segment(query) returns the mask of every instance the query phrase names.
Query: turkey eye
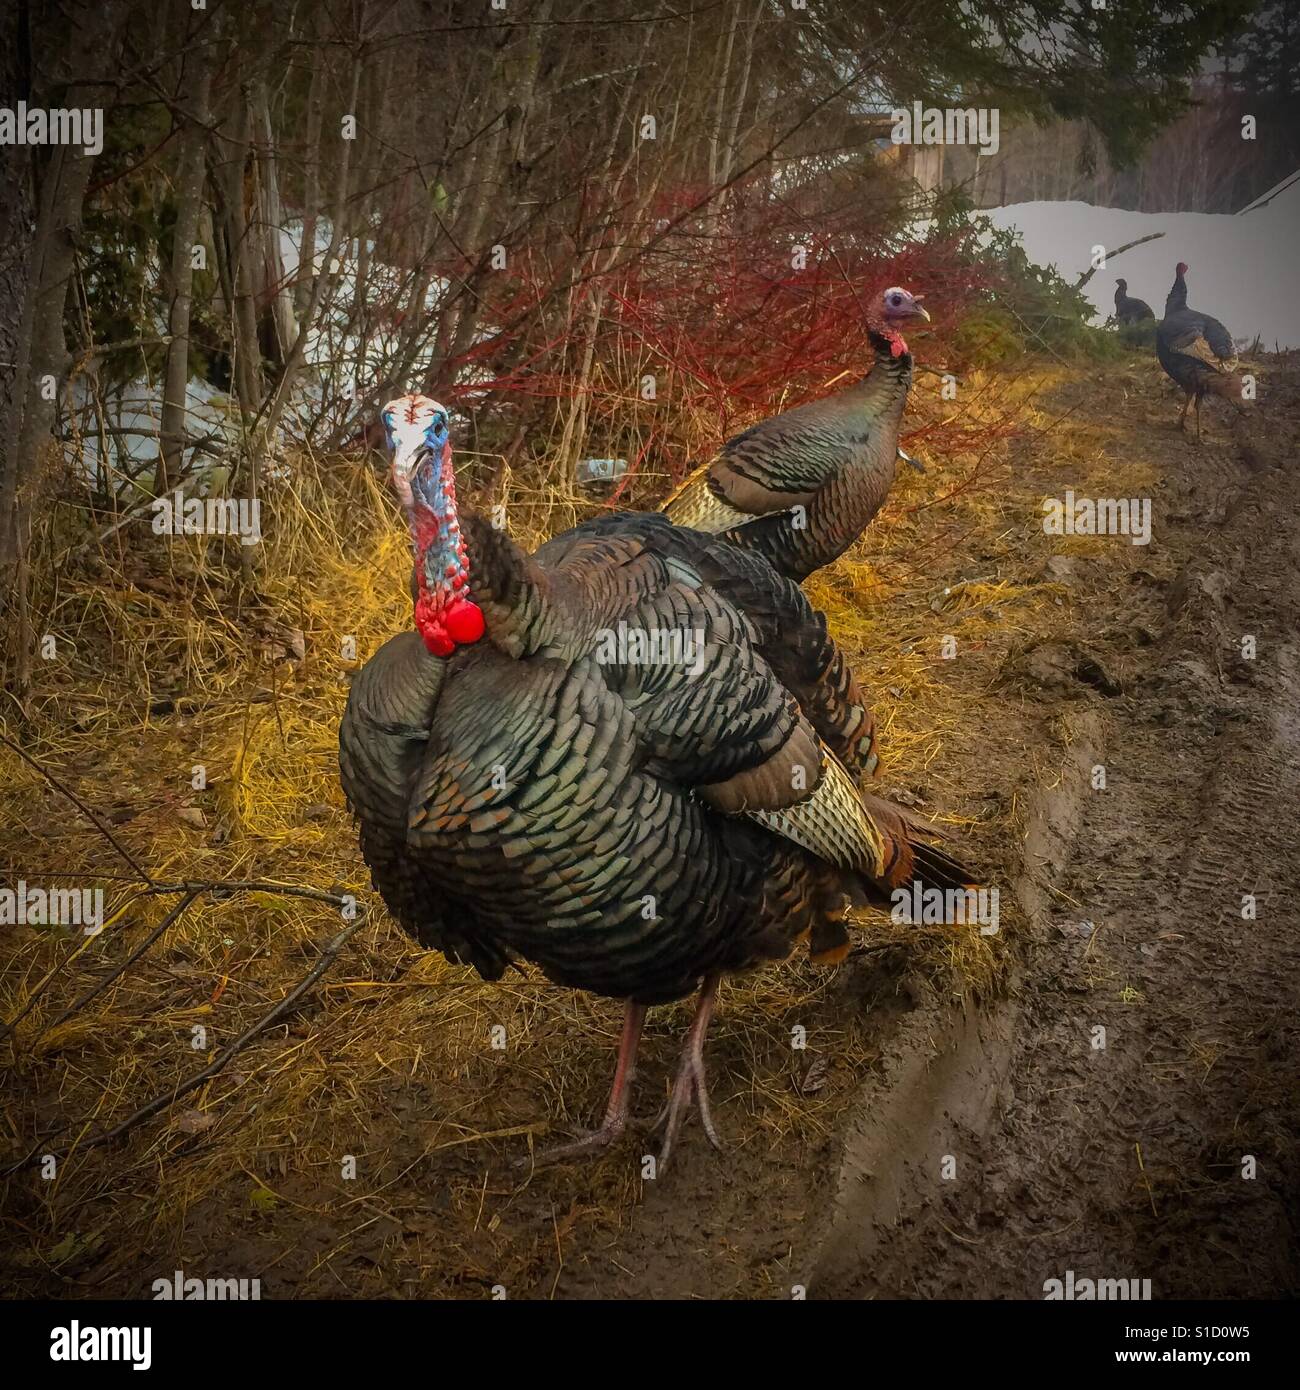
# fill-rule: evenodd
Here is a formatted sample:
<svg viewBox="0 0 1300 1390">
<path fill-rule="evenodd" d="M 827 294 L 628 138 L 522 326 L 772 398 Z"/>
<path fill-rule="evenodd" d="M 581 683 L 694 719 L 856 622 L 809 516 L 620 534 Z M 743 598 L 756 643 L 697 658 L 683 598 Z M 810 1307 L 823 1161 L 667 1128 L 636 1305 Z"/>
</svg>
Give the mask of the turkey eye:
<svg viewBox="0 0 1300 1390">
<path fill-rule="evenodd" d="M 894 294 L 890 296 L 890 302 L 895 306 L 902 304 L 902 297 L 898 294 Z"/>
</svg>

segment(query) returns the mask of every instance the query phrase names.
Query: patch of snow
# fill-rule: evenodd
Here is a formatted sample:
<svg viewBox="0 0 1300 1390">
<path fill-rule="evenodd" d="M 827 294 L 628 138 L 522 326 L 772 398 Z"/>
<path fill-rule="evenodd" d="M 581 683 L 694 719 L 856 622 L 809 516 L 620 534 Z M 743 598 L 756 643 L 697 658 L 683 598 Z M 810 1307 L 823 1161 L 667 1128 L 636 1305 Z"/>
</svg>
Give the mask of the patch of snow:
<svg viewBox="0 0 1300 1390">
<path fill-rule="evenodd" d="M 415 272 L 377 261 L 373 241 L 364 245 L 369 264 L 365 294 L 357 292 L 362 243 L 355 238 L 338 248 L 333 284 L 326 287 L 304 345 L 304 362 L 284 411 L 278 445 L 294 445 L 357 428 L 360 399 L 396 375 L 409 339 L 411 358 L 399 384 L 401 391 L 425 377 L 432 365 L 437 307 L 449 290 L 449 281 L 434 276 L 424 297 L 422 321 L 412 330 L 407 320 Z M 81 477 L 123 494 L 132 490 L 123 475 L 137 474 L 147 487 L 157 453 L 163 382 L 140 377 L 113 391 L 104 402 L 102 422 L 86 378 L 77 378 L 69 394 L 65 455 Z M 187 428 L 189 435 L 205 437 L 205 448 L 186 451 L 186 471 L 201 473 L 228 461 L 240 438 L 236 401 L 206 381 L 193 377 L 187 388 Z M 279 232 L 285 277 L 291 282 L 298 273 L 303 226 L 292 219 Z M 322 270 L 332 237 L 331 223 L 322 217 L 315 226 L 313 266 Z M 466 372 L 467 382 L 486 379 L 480 369 Z"/>
<path fill-rule="evenodd" d="M 1113 258 L 1089 280 L 1084 292 L 1099 309 L 1093 322 L 1101 323 L 1112 312 L 1116 277 L 1127 279 L 1129 295 L 1146 301 L 1159 319 L 1179 260 L 1187 262 L 1188 304 L 1223 321 L 1241 347 L 1259 339 L 1266 350 L 1300 347 L 1300 258 L 1295 254 L 1300 232 L 1300 180 L 1284 181 L 1263 200 L 1238 214 L 1146 213 L 1102 207 L 1076 201 L 1022 203 L 984 211 L 997 229 L 1017 228 L 1027 255 L 1037 264 L 1052 265 L 1071 284 L 1091 265 L 1094 245 L 1114 248 L 1155 231 L 1165 235 Z"/>
<path fill-rule="evenodd" d="M 152 479 L 151 464 L 158 458 L 162 386 L 139 376 L 106 396 L 101 420 L 87 377 L 75 378 L 69 396 L 72 431 L 65 443 L 65 455 L 84 478 L 120 494 L 131 490 L 125 475 L 139 473 L 146 486 Z M 186 403 L 189 435 L 203 439 L 203 447 L 186 451 L 185 462 L 190 470 L 201 474 L 228 452 L 237 437 L 237 412 L 230 398 L 196 376 L 187 384 Z"/>
</svg>

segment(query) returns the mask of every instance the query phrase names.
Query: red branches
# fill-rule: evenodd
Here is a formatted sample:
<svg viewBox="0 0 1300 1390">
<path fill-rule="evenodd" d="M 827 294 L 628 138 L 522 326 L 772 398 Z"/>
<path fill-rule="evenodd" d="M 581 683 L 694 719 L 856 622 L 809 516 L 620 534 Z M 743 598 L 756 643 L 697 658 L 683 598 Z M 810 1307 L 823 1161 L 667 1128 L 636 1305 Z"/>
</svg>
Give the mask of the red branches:
<svg viewBox="0 0 1300 1390">
<path fill-rule="evenodd" d="M 640 226 L 618 227 L 607 220 L 598 250 L 556 247 L 512 252 L 509 270 L 488 279 L 482 324 L 523 324 L 513 333 L 487 333 L 460 363 L 461 394 L 486 392 L 507 409 L 512 397 L 554 401 L 560 415 L 582 398 L 584 430 L 573 446 L 586 453 L 627 457 L 630 472 L 641 459 L 653 459 L 662 471 L 679 476 L 692 459 L 750 421 L 834 389 L 864 370 L 869 357 L 862 308 L 874 291 L 895 282 L 927 296 L 934 331 L 914 344 L 920 362 L 947 362 L 946 332 L 987 281 L 963 253 L 964 238 L 910 239 L 867 210 L 808 214 L 764 185 L 754 184 L 719 213 L 681 222 L 639 256 L 628 259 L 626 247 L 650 241 L 690 198 L 687 190 L 659 199 Z M 601 276 L 598 265 L 616 242 L 622 268 Z"/>
</svg>

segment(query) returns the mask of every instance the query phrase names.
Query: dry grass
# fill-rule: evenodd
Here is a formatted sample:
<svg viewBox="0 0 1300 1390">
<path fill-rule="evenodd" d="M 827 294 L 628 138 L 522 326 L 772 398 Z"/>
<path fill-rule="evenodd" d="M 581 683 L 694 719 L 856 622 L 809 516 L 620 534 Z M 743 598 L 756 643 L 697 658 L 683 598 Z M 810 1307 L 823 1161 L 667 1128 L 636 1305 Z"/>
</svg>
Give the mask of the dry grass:
<svg viewBox="0 0 1300 1390">
<path fill-rule="evenodd" d="M 464 1150 L 589 1121 L 599 1105 L 618 1025 L 618 1007 L 517 976 L 496 987 L 411 946 L 372 898 L 336 778 L 336 731 L 347 690 L 343 640 L 352 637 L 361 660 L 409 620 L 405 533 L 382 487 L 360 462 L 301 460 L 294 482 L 267 497 L 262 524 L 267 541 L 255 593 L 241 586 L 226 542 L 185 538 L 166 545 L 117 538 L 103 554 L 57 564 L 57 517 L 40 540 L 47 560 L 42 623 L 58 644 L 23 712 L 11 705 L 0 728 L 75 789 L 158 880 L 255 878 L 354 893 L 374 910 L 333 971 L 288 1020 L 257 1039 L 225 1071 L 117 1146 L 78 1158 L 77 1143 L 194 1071 L 287 992 L 341 925 L 329 906 L 270 893 L 199 900 L 140 962 L 56 1030 L 46 1025 L 150 930 L 170 904 L 131 896 L 130 872 L 100 834 L 30 766 L 0 746 L 1 880 L 105 886 L 113 925 L 89 942 L 40 926 L 4 932 L 0 1018 L 31 1008 L 2 1049 L 4 1146 L 16 1157 L 58 1122 L 72 1127 L 51 1146 L 71 1151 L 50 1181 L 10 1178 L 4 1230 L 23 1287 L 91 1290 L 170 1242 L 216 1193 L 245 1224 L 318 1213 L 321 1189 L 337 1182 L 345 1154 L 378 1180 L 339 1200 L 301 1282 L 328 1291 L 335 1257 L 394 1216 L 388 1202 L 444 1151 Z M 1070 594 L 1039 579 L 1048 555 L 1105 543 L 1050 544 L 1036 523 L 1038 500 L 1053 477 L 1132 495 L 1153 481 L 1096 419 L 1053 421 L 1040 402 L 1067 377 L 1048 367 L 1016 379 L 971 379 L 960 402 L 940 402 L 934 378 L 922 378 L 914 397 L 918 426 L 962 410 L 973 424 L 1018 424 L 1020 439 L 928 460 L 927 477 L 902 469 L 891 504 L 856 551 L 808 585 L 874 695 L 884 757 L 881 780 L 954 828 L 975 864 L 1003 888 L 1003 933 L 981 938 L 975 928 L 898 929 L 880 916 L 862 919 L 862 946 L 898 956 L 900 972 L 956 995 L 1000 988 L 1016 923 L 1004 874 L 1015 865 L 1022 790 L 1055 755 L 999 672 L 1015 646 L 1077 626 Z M 812 1100 L 792 1090 L 780 1037 L 826 1004 L 829 973 L 795 962 L 729 983 L 716 1035 L 732 1065 L 723 1099 L 740 1146 L 830 1134 L 846 1086 L 876 1058 L 877 1038 L 862 1020 L 825 1014 L 821 1044 L 835 1056 L 834 1082 Z M 419 1249 L 420 1290 L 457 1287 L 488 1267 L 473 1243 L 488 1232 L 485 1173 L 451 1165 L 439 1195 L 449 1234 Z M 535 541 L 578 518 L 581 504 L 508 479 L 506 499 L 516 536 Z M 637 1196 L 625 1166 L 585 1189 L 585 1216 L 618 1232 Z M 524 1282 L 547 1234 L 514 1245 L 510 1278 Z M 666 1059 L 685 1013 L 658 1022 Z M 303 659 L 284 659 L 295 629 L 302 633 Z M 487 1045 L 495 1023 L 506 1026 L 506 1051 Z M 956 638 L 957 659 L 942 659 L 943 634 Z M 206 768 L 206 790 L 191 786 L 196 763 Z M 498 1249 L 490 1277 L 507 1278 Z"/>
</svg>

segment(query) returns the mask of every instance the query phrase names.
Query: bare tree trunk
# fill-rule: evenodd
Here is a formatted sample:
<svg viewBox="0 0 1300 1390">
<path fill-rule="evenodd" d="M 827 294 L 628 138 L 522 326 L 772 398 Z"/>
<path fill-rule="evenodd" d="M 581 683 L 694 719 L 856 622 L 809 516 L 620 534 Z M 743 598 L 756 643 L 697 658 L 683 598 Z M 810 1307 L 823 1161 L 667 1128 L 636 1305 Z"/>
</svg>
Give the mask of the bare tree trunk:
<svg viewBox="0 0 1300 1390">
<path fill-rule="evenodd" d="M 234 380 L 241 411 L 246 421 L 252 422 L 262 401 L 261 351 L 258 342 L 251 261 L 253 250 L 250 240 L 245 187 L 247 173 L 249 123 L 245 98 L 237 91 L 233 97 L 241 110 L 230 132 L 229 159 L 223 172 L 223 200 L 225 204 L 226 242 L 231 290 L 230 305 L 235 362 Z"/>
<path fill-rule="evenodd" d="M 306 310 L 314 283 L 316 230 L 320 205 L 320 187 L 319 172 L 322 158 L 321 129 L 323 55 L 321 46 L 313 48 L 311 75 L 307 103 L 307 123 L 305 149 L 305 181 L 298 269 L 294 291 L 294 307 L 300 319 Z"/>
<path fill-rule="evenodd" d="M 239 405 L 242 426 L 241 453 L 231 481 L 232 494 L 255 500 L 259 493 L 259 445 L 253 434 L 263 398 L 262 361 L 253 291 L 254 278 L 253 261 L 259 250 L 250 234 L 246 187 L 250 150 L 250 94 L 241 86 L 233 86 L 227 97 L 234 114 L 224 121 L 220 135 L 225 155 L 216 177 L 222 216 L 222 288 L 231 325 L 234 393 Z M 253 579 L 253 546 L 239 546 L 241 577 L 246 584 Z"/>
<path fill-rule="evenodd" d="M 458 244 L 466 256 L 473 258 L 466 270 L 465 280 L 458 297 L 459 302 L 445 336 L 448 341 L 443 360 L 434 364 L 433 373 L 440 385 L 447 381 L 448 364 L 455 362 L 471 343 L 478 324 L 478 287 L 487 271 L 488 261 L 487 248 L 480 246 L 489 205 L 501 186 L 500 169 L 505 133 L 505 118 L 499 120 L 481 143 L 473 162 L 473 178 L 476 182 L 473 198 L 463 231 L 458 229 Z"/>
<path fill-rule="evenodd" d="M 758 21 L 762 12 L 761 7 L 755 6 L 746 34 L 738 91 L 733 101 L 730 124 L 722 152 L 718 181 L 724 183 L 730 178 L 737 159 L 737 140 L 740 122 L 751 76 L 754 44 Z"/>
<path fill-rule="evenodd" d="M 260 433 L 267 442 L 273 439 L 303 358 L 309 330 L 316 317 L 326 285 L 335 274 L 332 268 L 342 242 L 347 215 L 350 184 L 352 141 L 344 141 L 338 176 L 330 243 L 325 253 L 321 270 L 313 279 L 311 296 L 301 318 L 296 336 L 288 353 L 280 379 L 269 403 Z M 356 110 L 362 67 L 360 55 L 356 54 L 353 59 L 346 112 L 353 115 Z"/>
<path fill-rule="evenodd" d="M 25 487 L 33 478 L 40 453 L 50 439 L 57 408 L 57 391 L 65 378 L 70 362 L 63 331 L 64 306 L 76 263 L 75 240 L 80 230 L 82 205 L 94 161 L 77 148 L 54 147 L 42 176 L 41 202 L 28 293 L 29 316 L 25 313 L 24 326 L 30 342 L 26 398 L 14 482 Z M 18 507 L 20 528 L 26 504 L 19 493 Z M 13 498 L 0 499 L 0 507 L 13 504 Z"/>
<path fill-rule="evenodd" d="M 17 670 L 19 689 L 26 688 L 30 655 L 25 558 L 30 515 L 41 457 L 50 444 L 60 390 L 71 364 L 62 328 L 68 287 L 76 270 L 76 244 L 94 159 L 78 146 L 56 145 L 39 160 L 25 147 L 0 146 L 0 169 L 6 177 L 0 203 L 0 266 L 7 272 L 0 276 L 0 351 L 7 366 L 0 374 L 0 425 L 4 426 L 0 457 L 0 579 L 14 576 L 18 615 Z M 49 100 L 49 91 L 33 90 L 39 85 L 56 88 L 60 106 L 93 108 L 102 90 L 78 85 L 99 54 L 110 48 L 122 12 L 109 4 L 70 28 L 51 72 L 29 72 L 25 56 L 32 47 L 31 6 L 6 6 L 0 21 L 0 75 L 5 78 L 4 93 L 40 103 Z M 0 586 L 0 605 L 8 600 Z"/>
<path fill-rule="evenodd" d="M 562 496 L 571 497 L 574 478 L 573 458 L 569 451 L 577 448 L 585 434 L 590 382 L 600 321 L 606 300 L 605 289 L 597 283 L 591 290 L 585 335 L 584 354 L 572 402 L 566 415 L 559 447 L 556 456 L 558 465 L 562 472 L 556 483 Z"/>
<path fill-rule="evenodd" d="M 412 286 L 407 301 L 401 339 L 386 386 L 396 395 L 405 390 L 405 383 L 427 328 L 428 299 L 434 273 L 434 214 L 431 206 L 425 211 L 422 234 L 417 244 L 415 264 L 418 268 L 412 278 Z M 431 191 L 426 190 L 426 196 L 432 197 Z"/>
<path fill-rule="evenodd" d="M 177 211 L 171 262 L 172 301 L 170 306 L 168 332 L 171 336 L 166 359 L 160 427 L 160 456 L 155 478 L 154 491 L 158 496 L 172 489 L 181 473 L 185 439 L 193 276 L 193 249 L 196 239 L 205 178 L 205 164 L 211 71 L 205 52 L 201 49 L 194 60 L 198 65 L 190 110 L 183 118 L 186 124 L 180 142 Z"/>
<path fill-rule="evenodd" d="M 709 143 L 708 177 L 710 186 L 716 186 L 721 182 L 719 145 L 735 36 L 739 20 L 739 6 L 732 10 L 731 20 L 726 32 L 725 44 L 720 59 L 717 75 L 718 86 L 715 110 L 710 128 Z"/>
<path fill-rule="evenodd" d="M 82 205 L 94 160 L 77 149 L 55 146 L 41 177 L 40 207 L 33 239 L 18 337 L 12 399 L 21 405 L 21 416 L 0 487 L 0 550 L 5 562 L 3 568 L 12 574 L 17 626 L 14 636 L 15 682 L 20 693 L 29 688 L 32 641 L 28 600 L 27 552 L 31 513 L 38 484 L 41 457 L 51 441 L 59 393 L 71 365 L 63 330 L 64 306 L 76 263 L 75 238 L 80 226 Z"/>
<path fill-rule="evenodd" d="M 479 286 L 488 272 L 488 248 L 482 244 L 488 209 L 494 197 L 500 206 L 502 190 L 509 181 L 518 192 L 519 174 L 526 160 L 528 113 L 534 101 L 541 56 L 541 39 L 552 10 L 552 0 L 542 0 L 532 24 L 511 46 L 505 65 L 515 74 L 505 110 L 476 150 L 473 165 L 474 192 L 468 215 L 456 232 L 460 249 L 472 260 L 459 296 L 453 324 L 440 329 L 439 355 L 426 379 L 426 390 L 451 385 L 455 364 L 472 343 L 479 324 L 480 308 Z M 515 177 L 506 180 L 506 165 L 513 167 Z"/>
<path fill-rule="evenodd" d="M 0 145 L 0 182 L 6 193 L 0 200 L 0 580 L 8 577 L 20 554 L 16 499 L 23 482 L 17 447 L 23 425 L 30 368 L 30 332 L 31 298 L 29 284 L 35 259 L 34 233 L 35 213 L 34 167 L 31 146 Z M 20 22 L 16 7 L 0 16 L 0 90 L 19 99 L 27 97 L 29 83 L 20 61 Z M 0 582 L 0 607 L 6 603 L 8 585 Z"/>
<path fill-rule="evenodd" d="M 254 139 L 256 143 L 256 209 L 257 219 L 255 241 L 260 249 L 255 265 L 256 272 L 255 293 L 259 302 L 269 304 L 275 360 L 283 366 L 297 334 L 292 291 L 287 283 L 280 238 L 284 220 L 279 181 L 277 148 L 271 120 L 266 82 L 260 78 L 255 86 L 252 118 Z"/>
<path fill-rule="evenodd" d="M 368 364 L 377 318 L 370 288 L 372 261 L 375 250 L 374 239 L 378 234 L 372 223 L 372 195 L 369 181 L 362 181 L 350 209 L 350 234 L 355 232 L 357 243 L 350 321 L 355 326 L 356 350 L 353 373 L 353 400 L 358 398 L 368 377 Z M 363 67 L 358 101 L 366 119 L 358 118 L 358 137 L 367 143 L 359 151 L 358 166 L 375 171 L 377 150 L 374 133 L 383 129 L 385 104 L 373 69 Z M 378 306 L 381 312 L 392 312 L 395 307 L 391 303 Z"/>
</svg>

